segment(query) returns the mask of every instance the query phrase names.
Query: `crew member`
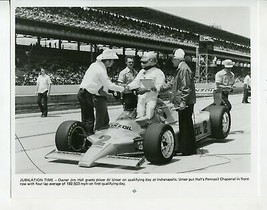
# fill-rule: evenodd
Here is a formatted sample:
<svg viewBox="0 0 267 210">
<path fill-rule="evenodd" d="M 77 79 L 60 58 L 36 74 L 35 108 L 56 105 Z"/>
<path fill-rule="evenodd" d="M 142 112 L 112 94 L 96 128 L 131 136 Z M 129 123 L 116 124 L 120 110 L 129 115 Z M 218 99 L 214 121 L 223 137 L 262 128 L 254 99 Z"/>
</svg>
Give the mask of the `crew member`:
<svg viewBox="0 0 267 210">
<path fill-rule="evenodd" d="M 36 89 L 36 93 L 38 96 L 38 100 L 37 102 L 41 112 L 41 117 L 47 117 L 48 111 L 48 107 L 47 103 L 49 94 L 50 96 L 51 86 L 51 82 L 50 77 L 46 74 L 45 69 L 41 68 L 41 72 L 37 79 Z"/>
<path fill-rule="evenodd" d="M 126 66 L 126 68 L 122 70 L 119 74 L 118 81 L 121 85 L 125 86 L 127 85 L 134 80 L 134 79 L 137 75 L 138 73 L 134 68 L 134 58 L 132 57 L 127 56 L 125 60 Z"/>
<path fill-rule="evenodd" d="M 114 63 L 114 59 L 118 59 L 118 56 L 110 49 L 106 49 L 99 55 L 94 63 L 92 63 L 86 72 L 81 83 L 80 88 L 78 94 L 78 98 L 81 108 L 81 115 L 82 121 L 89 135 L 90 134 L 94 133 L 94 122 L 95 124 L 95 131 L 107 128 L 109 127 L 109 116 L 107 108 L 107 96 L 108 90 L 123 92 L 124 88 L 113 83 L 109 80 L 107 73 L 107 69 L 111 67 Z M 94 107 L 96 111 L 96 115 L 94 117 Z"/>
<path fill-rule="evenodd" d="M 165 76 L 163 72 L 158 68 L 156 66 L 157 62 L 157 58 L 156 53 L 155 53 L 151 51 L 149 52 L 145 52 L 141 59 L 141 64 L 142 68 L 139 72 L 136 77 L 131 83 L 126 86 L 126 89 L 134 89 L 139 88 L 138 91 L 137 116 L 138 120 L 143 120 L 152 118 L 154 114 L 154 110 L 156 106 L 157 101 L 158 93 L 160 90 L 165 81 Z M 142 79 L 151 79 L 151 80 L 153 84 L 151 87 L 146 88 L 142 82 Z"/>
<path fill-rule="evenodd" d="M 249 93 L 251 90 L 251 80 L 250 76 L 251 74 L 249 71 L 248 73 L 244 79 L 243 94 L 242 104 L 243 103 L 249 103 L 248 100 L 249 94 L 251 93 Z"/>
<path fill-rule="evenodd" d="M 231 71 L 233 67 L 233 63 L 232 60 L 228 59 L 227 59 L 222 62 L 224 66 L 224 69 L 216 73 L 215 77 L 216 89 L 222 91 L 222 100 L 225 104 L 229 111 L 230 111 L 232 107 L 230 101 L 229 103 L 228 97 L 229 93 L 233 91 L 233 86 L 235 82 L 235 80 L 233 72 Z"/>
<path fill-rule="evenodd" d="M 173 60 L 173 64 L 177 69 L 176 75 L 174 81 L 171 99 L 171 101 L 178 110 L 179 126 L 179 135 L 178 139 L 179 143 L 179 153 L 184 156 L 196 154 L 196 142 L 195 135 L 192 118 L 193 111 L 196 100 L 195 86 L 194 79 L 194 75 L 192 71 L 186 63 L 184 59 L 185 53 L 182 49 L 177 49 L 174 54 Z"/>
</svg>

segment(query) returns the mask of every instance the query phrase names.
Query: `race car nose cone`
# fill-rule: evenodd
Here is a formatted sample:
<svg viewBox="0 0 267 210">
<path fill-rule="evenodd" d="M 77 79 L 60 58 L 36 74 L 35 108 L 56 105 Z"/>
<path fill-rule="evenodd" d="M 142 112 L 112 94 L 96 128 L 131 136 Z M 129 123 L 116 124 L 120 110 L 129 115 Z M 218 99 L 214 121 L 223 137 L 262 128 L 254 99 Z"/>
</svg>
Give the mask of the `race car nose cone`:
<svg viewBox="0 0 267 210">
<path fill-rule="evenodd" d="M 94 162 L 100 158 L 104 157 L 108 155 L 116 154 L 117 149 L 116 148 L 113 144 L 107 143 L 103 145 L 97 144 L 98 145 L 93 144 L 87 151 L 84 155 L 82 159 L 79 161 L 78 165 L 82 167 L 91 167 L 95 165 L 96 163 Z"/>
</svg>

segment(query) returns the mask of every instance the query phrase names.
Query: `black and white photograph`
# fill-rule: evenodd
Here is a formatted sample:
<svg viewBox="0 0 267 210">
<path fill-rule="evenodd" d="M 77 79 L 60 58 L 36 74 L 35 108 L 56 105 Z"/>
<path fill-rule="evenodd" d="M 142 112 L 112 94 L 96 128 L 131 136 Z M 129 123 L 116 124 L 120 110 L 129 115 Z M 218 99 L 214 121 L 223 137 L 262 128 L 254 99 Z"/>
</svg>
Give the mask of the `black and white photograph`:
<svg viewBox="0 0 267 210">
<path fill-rule="evenodd" d="M 145 7 L 15 7 L 15 174 L 100 173 L 236 173 L 251 173 L 251 54 L 250 25 L 242 22 L 250 23 L 250 11 L 248 7 L 240 7 L 184 8 L 197 16 L 206 13 L 206 19 L 215 22 L 209 25 L 183 17 L 180 8 L 161 7 L 157 8 Z M 209 17 L 218 10 L 228 12 L 229 16 L 238 16 L 237 21 L 241 26 L 229 31 Z M 223 24 L 230 26 L 233 19 L 224 17 Z M 149 84 L 143 80 L 149 80 Z"/>
<path fill-rule="evenodd" d="M 10 5 L 10 88 L 10 148 L 10 196 L 14 198 L 98 198 L 105 196 L 124 199 L 121 204 L 126 205 L 125 199 L 142 199 L 149 194 L 149 199 L 156 199 L 163 196 L 174 201 L 178 197 L 182 198 L 181 205 L 194 198 L 200 199 L 215 198 L 206 205 L 212 209 L 221 204 L 221 209 L 230 209 L 221 201 L 222 196 L 229 200 L 231 209 L 262 209 L 256 202 L 263 174 L 261 168 L 264 146 L 262 133 L 264 129 L 261 119 L 264 115 L 263 109 L 267 102 L 267 78 L 262 72 L 259 60 L 261 49 L 259 45 L 259 27 L 261 10 L 257 1 L 219 1 L 219 3 L 191 1 L 187 3 L 170 1 L 162 2 L 122 3 L 80 1 L 75 3 L 25 1 L 16 0 Z M 192 202 L 186 209 L 195 209 L 196 203 Z M 42 209 L 48 208 L 50 203 L 45 203 Z M 249 199 L 245 202 L 241 202 L 245 197 Z"/>
</svg>

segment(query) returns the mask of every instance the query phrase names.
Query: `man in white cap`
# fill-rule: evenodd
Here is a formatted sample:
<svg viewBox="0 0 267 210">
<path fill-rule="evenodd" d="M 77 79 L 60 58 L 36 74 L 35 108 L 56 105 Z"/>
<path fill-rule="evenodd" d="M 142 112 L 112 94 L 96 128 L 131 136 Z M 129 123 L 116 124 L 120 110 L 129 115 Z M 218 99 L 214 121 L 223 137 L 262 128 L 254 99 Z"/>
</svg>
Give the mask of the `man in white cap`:
<svg viewBox="0 0 267 210">
<path fill-rule="evenodd" d="M 114 59 L 118 59 L 118 56 L 110 49 L 106 49 L 98 56 L 96 61 L 90 65 L 83 78 L 78 94 L 78 98 L 81 108 L 81 115 L 82 121 L 88 133 L 90 134 L 94 133 L 94 121 L 95 123 L 95 131 L 103 129 L 108 128 L 109 124 L 109 116 L 107 108 L 107 96 L 108 90 L 123 92 L 124 88 L 115 84 L 111 82 L 107 74 L 107 68 L 110 68 L 114 63 Z M 94 116 L 94 107 L 96 110 L 96 116 Z"/>
<path fill-rule="evenodd" d="M 194 74 L 186 63 L 184 59 L 185 53 L 182 49 L 177 49 L 174 54 L 173 63 L 174 67 L 177 67 L 177 70 L 172 91 L 171 102 L 174 106 L 178 108 L 179 128 L 179 153 L 184 156 L 196 154 L 196 144 L 195 135 L 192 118 L 193 111 L 196 100 L 195 87 L 194 78 Z"/>
<path fill-rule="evenodd" d="M 228 99 L 229 91 L 230 93 L 233 89 L 233 86 L 235 82 L 235 80 L 233 72 L 230 70 L 233 68 L 233 64 L 232 60 L 228 59 L 227 59 L 222 62 L 223 66 L 224 64 L 224 69 L 221 69 L 223 70 L 217 72 L 215 76 L 216 89 L 218 89 L 222 91 L 222 99 L 228 108 L 229 112 L 230 111 L 232 107 L 231 104 Z"/>
<path fill-rule="evenodd" d="M 141 59 L 141 64 L 142 68 L 139 72 L 136 77 L 131 83 L 126 86 L 126 89 L 134 89 L 139 88 L 138 92 L 139 92 L 138 98 L 137 109 L 137 119 L 141 121 L 142 120 L 150 119 L 152 118 L 154 114 L 154 110 L 156 106 L 157 101 L 158 93 L 160 90 L 165 81 L 165 76 L 163 72 L 158 68 L 156 67 L 157 61 L 157 57 L 155 52 L 149 51 L 151 52 L 145 52 Z M 152 87 L 145 87 L 143 82 L 141 81 L 145 79 L 151 80 L 153 84 Z"/>
</svg>

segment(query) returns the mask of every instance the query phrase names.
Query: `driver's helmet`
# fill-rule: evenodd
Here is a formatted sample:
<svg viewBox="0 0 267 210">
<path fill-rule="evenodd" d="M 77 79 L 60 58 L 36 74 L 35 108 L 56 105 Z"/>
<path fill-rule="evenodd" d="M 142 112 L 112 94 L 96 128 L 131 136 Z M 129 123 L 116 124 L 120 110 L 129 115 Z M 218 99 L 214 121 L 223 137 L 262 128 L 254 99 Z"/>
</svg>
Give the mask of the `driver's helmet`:
<svg viewBox="0 0 267 210">
<path fill-rule="evenodd" d="M 122 97 L 123 104 L 124 110 L 129 111 L 130 111 L 134 110 L 137 106 L 137 95 L 131 92 L 129 93 L 124 93 Z"/>
</svg>

